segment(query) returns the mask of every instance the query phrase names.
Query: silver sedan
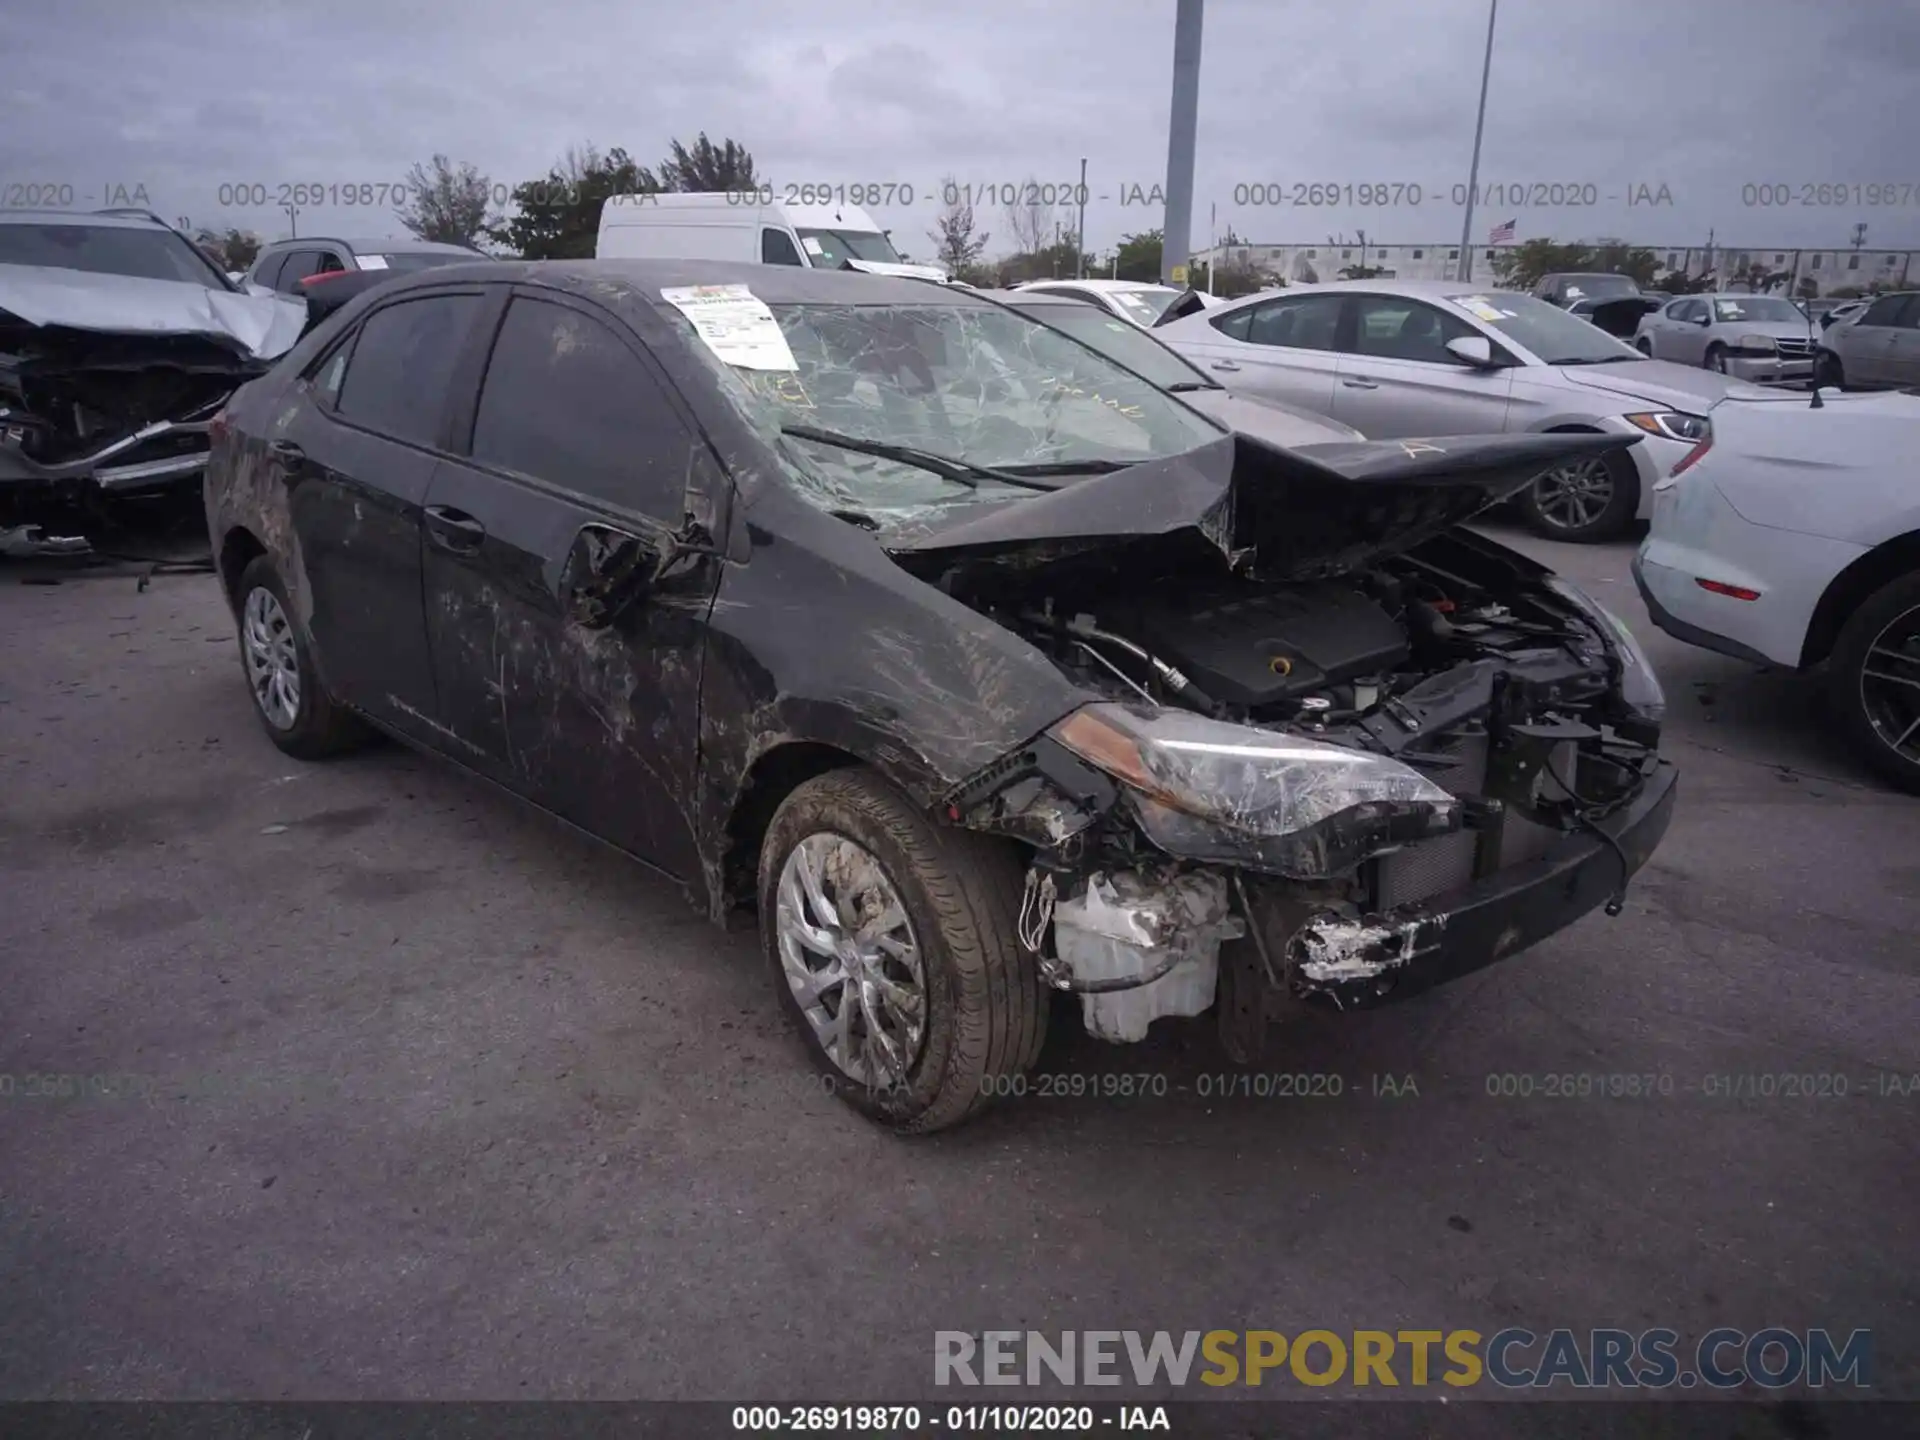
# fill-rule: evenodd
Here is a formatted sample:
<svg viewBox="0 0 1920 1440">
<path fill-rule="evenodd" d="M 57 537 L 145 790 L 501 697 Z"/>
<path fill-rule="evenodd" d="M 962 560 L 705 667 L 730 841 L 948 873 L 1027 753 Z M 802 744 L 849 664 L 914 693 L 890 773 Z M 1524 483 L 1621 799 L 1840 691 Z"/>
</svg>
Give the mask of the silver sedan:
<svg viewBox="0 0 1920 1440">
<path fill-rule="evenodd" d="M 1594 325 L 1534 296 L 1453 282 L 1374 280 L 1288 288 L 1167 321 L 1153 333 L 1237 391 L 1262 395 L 1325 414 L 1376 439 L 1535 431 L 1582 431 L 1641 437 L 1641 444 L 1570 463 L 1544 474 L 1521 498 L 1522 513 L 1538 532 L 1562 540 L 1596 541 L 1619 535 L 1651 510 L 1652 487 L 1709 432 L 1708 413 L 1728 395 L 1787 400 L 1787 395 L 1732 378 L 1648 358 Z"/>
<path fill-rule="evenodd" d="M 1756 382 L 1803 380 L 1812 376 L 1815 327 L 1805 311 L 1786 298 L 1751 294 L 1706 294 L 1677 298 L 1642 318 L 1633 342 L 1642 353 L 1652 358 L 1696 365 Z"/>
</svg>

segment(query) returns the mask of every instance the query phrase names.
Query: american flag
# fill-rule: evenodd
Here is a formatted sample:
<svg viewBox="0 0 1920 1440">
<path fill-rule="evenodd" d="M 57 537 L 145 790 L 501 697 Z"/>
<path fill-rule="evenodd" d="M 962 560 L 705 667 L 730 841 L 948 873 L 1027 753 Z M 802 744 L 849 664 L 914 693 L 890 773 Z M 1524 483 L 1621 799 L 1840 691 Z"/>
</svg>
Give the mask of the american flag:
<svg viewBox="0 0 1920 1440">
<path fill-rule="evenodd" d="M 1513 242 L 1516 234 L 1517 219 L 1511 219 L 1491 228 L 1489 235 L 1489 244 L 1496 245 Z"/>
</svg>

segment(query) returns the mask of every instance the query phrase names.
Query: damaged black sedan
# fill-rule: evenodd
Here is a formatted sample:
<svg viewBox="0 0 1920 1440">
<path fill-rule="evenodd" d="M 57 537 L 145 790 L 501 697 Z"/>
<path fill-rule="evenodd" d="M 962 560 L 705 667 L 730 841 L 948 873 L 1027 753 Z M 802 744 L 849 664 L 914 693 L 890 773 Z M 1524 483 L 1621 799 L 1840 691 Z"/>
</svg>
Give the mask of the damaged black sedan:
<svg viewBox="0 0 1920 1440">
<path fill-rule="evenodd" d="M 217 427 L 206 509 L 256 708 L 275 744 L 308 758 L 343 749 L 375 727 L 443 755 L 670 875 L 718 922 L 755 909 L 771 977 L 812 1057 L 849 1101 L 890 1128 L 925 1132 L 963 1120 L 1038 1058 L 1050 997 L 1073 993 L 1096 1036 L 1137 1041 L 1156 1017 L 1215 1011 L 1227 1052 L 1245 1062 L 1291 1004 L 1372 1004 L 1507 957 L 1618 896 L 1666 830 L 1676 779 L 1657 751 L 1664 701 L 1639 647 L 1600 606 L 1528 559 L 1458 527 L 1558 459 L 1619 440 L 1575 434 L 1331 444 L 1289 451 L 1234 434 L 1069 337 L 971 292 L 902 279 L 765 266 L 633 261 L 455 266 L 396 281 L 351 303 L 235 397 Z"/>
</svg>

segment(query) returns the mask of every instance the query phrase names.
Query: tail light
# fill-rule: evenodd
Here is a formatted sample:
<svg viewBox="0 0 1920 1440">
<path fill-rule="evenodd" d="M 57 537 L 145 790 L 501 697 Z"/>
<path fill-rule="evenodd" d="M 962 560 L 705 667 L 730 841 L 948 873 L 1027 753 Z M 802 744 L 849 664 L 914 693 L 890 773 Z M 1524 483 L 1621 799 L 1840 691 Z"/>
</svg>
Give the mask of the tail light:
<svg viewBox="0 0 1920 1440">
<path fill-rule="evenodd" d="M 1700 461 L 1711 450 L 1713 442 L 1710 436 L 1695 445 L 1672 469 L 1670 476 L 1677 477 Z"/>
</svg>

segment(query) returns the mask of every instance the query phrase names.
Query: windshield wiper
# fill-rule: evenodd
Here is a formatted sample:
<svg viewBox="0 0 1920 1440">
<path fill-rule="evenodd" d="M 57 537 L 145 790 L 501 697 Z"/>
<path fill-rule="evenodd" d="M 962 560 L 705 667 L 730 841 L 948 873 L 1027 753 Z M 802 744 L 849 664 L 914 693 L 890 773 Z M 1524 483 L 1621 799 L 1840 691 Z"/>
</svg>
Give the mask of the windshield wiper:
<svg viewBox="0 0 1920 1440">
<path fill-rule="evenodd" d="M 1140 461 L 1126 461 L 1102 458 L 1017 464 L 1003 467 L 998 473 L 1004 477 L 1055 476 L 1086 474 L 1105 474 L 1129 468 Z"/>
<path fill-rule="evenodd" d="M 984 478 L 1046 492 L 1054 487 L 1034 483 L 1010 471 L 982 465 L 908 445 L 868 438 L 806 425 L 781 425 L 781 434 L 892 460 L 920 468 L 971 488 L 977 488 Z"/>
<path fill-rule="evenodd" d="M 1206 390 L 1224 390 L 1224 386 L 1208 380 L 1178 381 L 1163 387 L 1166 393 L 1178 394 Z"/>
</svg>

